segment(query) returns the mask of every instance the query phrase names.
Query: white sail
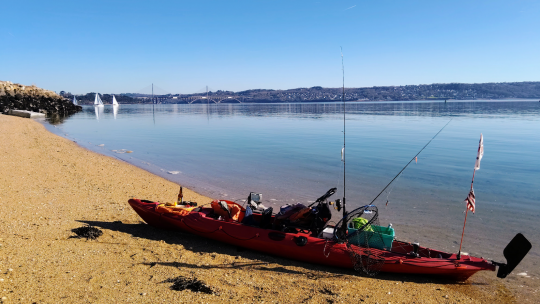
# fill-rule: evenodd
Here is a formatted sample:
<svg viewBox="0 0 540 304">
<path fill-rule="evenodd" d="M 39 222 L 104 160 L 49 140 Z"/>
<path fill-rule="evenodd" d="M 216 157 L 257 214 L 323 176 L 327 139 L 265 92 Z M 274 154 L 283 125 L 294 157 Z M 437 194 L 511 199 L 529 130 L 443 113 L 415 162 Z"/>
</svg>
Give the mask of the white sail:
<svg viewBox="0 0 540 304">
<path fill-rule="evenodd" d="M 104 106 L 103 102 L 102 102 L 101 98 L 100 98 L 98 93 L 97 92 L 95 96 L 95 100 L 94 105 L 96 106 L 100 106 L 98 107 Z"/>
<path fill-rule="evenodd" d="M 74 105 L 78 105 L 78 103 L 74 95 L 73 102 Z"/>
<path fill-rule="evenodd" d="M 113 94 L 113 99 L 112 104 L 114 105 L 118 105 L 118 103 L 114 95 Z"/>
</svg>

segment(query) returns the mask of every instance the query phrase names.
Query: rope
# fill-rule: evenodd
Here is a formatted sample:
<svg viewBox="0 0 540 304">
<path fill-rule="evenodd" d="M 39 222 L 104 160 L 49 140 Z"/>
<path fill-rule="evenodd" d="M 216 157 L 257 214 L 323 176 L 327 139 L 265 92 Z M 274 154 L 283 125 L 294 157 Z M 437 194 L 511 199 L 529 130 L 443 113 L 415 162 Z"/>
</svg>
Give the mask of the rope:
<svg viewBox="0 0 540 304">
<path fill-rule="evenodd" d="M 323 255 L 327 258 L 328 258 L 331 252 L 332 251 L 328 251 L 328 254 L 326 254 L 326 251 L 327 245 L 329 241 L 329 239 L 326 239 L 324 248 L 323 249 Z"/>
<path fill-rule="evenodd" d="M 223 230 L 222 230 L 225 234 L 235 239 L 245 241 L 251 240 L 259 236 L 259 234 L 258 233 L 253 236 L 254 237 L 244 239 L 238 238 L 234 236 L 230 235 L 230 234 Z"/>
<path fill-rule="evenodd" d="M 219 228 L 213 231 L 200 231 L 188 225 L 187 222 L 182 219 L 182 222 L 189 228 L 195 231 L 202 233 L 212 233 L 216 232 L 220 230 L 228 236 L 238 240 L 246 241 L 259 237 L 259 234 L 257 233 L 252 237 L 250 238 L 242 239 L 234 236 L 228 233 L 224 230 L 223 230 L 221 225 L 220 228 Z"/>
<path fill-rule="evenodd" d="M 181 221 L 189 228 L 197 232 L 204 233 L 213 233 L 219 230 L 219 228 L 213 231 L 202 231 L 195 229 L 187 224 L 185 220 L 184 222 L 183 218 Z"/>
</svg>

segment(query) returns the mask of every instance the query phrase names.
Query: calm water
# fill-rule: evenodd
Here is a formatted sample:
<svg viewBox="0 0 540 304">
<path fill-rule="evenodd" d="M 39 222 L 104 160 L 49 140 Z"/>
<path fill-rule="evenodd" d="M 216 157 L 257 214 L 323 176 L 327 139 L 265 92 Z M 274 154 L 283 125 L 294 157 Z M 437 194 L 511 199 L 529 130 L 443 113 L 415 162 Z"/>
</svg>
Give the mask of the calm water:
<svg viewBox="0 0 540 304">
<path fill-rule="evenodd" d="M 474 182 L 477 201 L 476 215 L 469 214 L 462 251 L 503 261 L 502 250 L 517 232 L 522 232 L 533 244 L 533 250 L 518 270 L 527 270 L 538 277 L 540 216 L 540 102 L 508 102 L 477 102 L 347 103 L 346 132 L 347 198 L 349 208 L 369 203 L 403 167 L 448 121 L 452 121 L 403 173 L 375 203 L 379 208 L 382 225 L 392 222 L 398 238 L 421 243 L 426 246 L 458 252 L 465 207 L 463 201 L 469 191 L 480 133 L 484 135 L 485 154 Z M 342 105 L 333 103 L 307 104 L 140 105 L 121 105 L 116 114 L 110 105 L 98 112 L 91 106 L 49 129 L 91 150 L 121 159 L 209 196 L 234 200 L 246 198 L 250 191 L 262 193 L 266 205 L 280 205 L 292 202 L 310 203 L 333 186 L 340 189 L 333 199 L 343 196 L 343 168 L 340 154 L 343 138 L 343 122 Z M 129 154 L 116 153 L 122 149 L 134 151 Z"/>
</svg>

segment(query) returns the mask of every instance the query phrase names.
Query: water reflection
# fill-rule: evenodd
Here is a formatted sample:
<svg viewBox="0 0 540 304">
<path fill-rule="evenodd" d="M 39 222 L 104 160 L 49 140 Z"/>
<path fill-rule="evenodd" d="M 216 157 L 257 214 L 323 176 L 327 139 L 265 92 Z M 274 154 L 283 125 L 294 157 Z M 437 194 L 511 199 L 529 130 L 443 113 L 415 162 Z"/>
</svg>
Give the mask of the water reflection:
<svg viewBox="0 0 540 304">
<path fill-rule="evenodd" d="M 111 119 L 117 119 L 119 114 L 127 117 L 145 115 L 150 115 L 154 124 L 158 121 L 166 117 L 186 115 L 204 115 L 206 119 L 242 116 L 251 117 L 273 117 L 311 119 L 342 119 L 343 107 L 342 103 L 291 103 L 287 104 L 180 104 L 132 105 L 112 106 L 112 114 Z M 484 118 L 507 118 L 532 119 L 540 114 L 540 102 L 520 101 L 477 102 L 470 102 L 384 102 L 348 102 L 346 105 L 347 119 L 351 120 L 358 119 L 364 115 L 411 117 L 462 117 L 480 115 Z M 72 119 L 79 119 L 89 115 L 93 116 L 98 120 L 107 119 L 107 114 L 111 112 L 108 107 L 83 106 L 83 111 L 67 118 L 66 122 Z"/>
<path fill-rule="evenodd" d="M 117 117 L 119 105 L 113 105 L 113 114 L 115 120 Z"/>
<path fill-rule="evenodd" d="M 121 110 L 118 106 L 113 106 L 113 119 L 117 118 L 118 113 L 129 115 L 152 114 L 154 120 L 158 120 L 160 115 L 175 115 L 184 114 L 205 115 L 209 119 L 213 117 L 222 117 L 242 115 L 252 117 L 292 117 L 317 119 L 332 116 L 343 113 L 343 105 L 339 103 L 291 103 L 289 104 L 178 104 L 165 105 L 161 104 L 153 105 L 123 105 Z M 386 103 L 350 102 L 346 104 L 346 114 L 398 116 L 425 116 L 430 117 L 453 116 L 467 116 L 481 114 L 485 117 L 492 115 L 497 117 L 518 115 L 523 116 L 540 114 L 540 107 L 538 102 L 517 101 L 502 101 L 498 102 L 396 102 Z M 95 107 L 95 113 L 96 119 L 101 119 L 104 109 Z M 91 107 L 84 107 L 83 112 L 91 109 Z M 351 115 L 348 119 L 355 119 Z"/>
<path fill-rule="evenodd" d="M 104 107 L 94 106 L 96 119 L 99 120 L 101 115 L 102 117 L 104 112 Z"/>
</svg>

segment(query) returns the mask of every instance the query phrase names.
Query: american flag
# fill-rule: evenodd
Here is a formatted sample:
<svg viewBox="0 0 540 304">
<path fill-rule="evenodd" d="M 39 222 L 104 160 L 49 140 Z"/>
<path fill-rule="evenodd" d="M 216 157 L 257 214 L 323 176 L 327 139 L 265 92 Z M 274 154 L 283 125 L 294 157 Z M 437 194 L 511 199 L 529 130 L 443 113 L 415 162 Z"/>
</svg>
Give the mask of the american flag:
<svg viewBox="0 0 540 304">
<path fill-rule="evenodd" d="M 471 190 L 468 195 L 464 202 L 466 202 L 467 206 L 467 209 L 473 212 L 474 214 L 475 210 L 475 196 L 474 191 L 471 187 Z"/>
</svg>

